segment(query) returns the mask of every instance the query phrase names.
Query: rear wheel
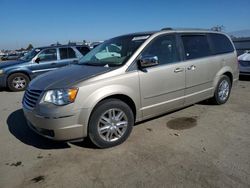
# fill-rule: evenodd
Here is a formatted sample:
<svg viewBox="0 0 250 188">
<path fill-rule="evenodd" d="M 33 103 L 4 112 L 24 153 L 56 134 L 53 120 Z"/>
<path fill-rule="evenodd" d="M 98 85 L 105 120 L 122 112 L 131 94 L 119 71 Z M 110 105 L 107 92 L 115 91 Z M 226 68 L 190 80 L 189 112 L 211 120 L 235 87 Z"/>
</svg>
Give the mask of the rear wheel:
<svg viewBox="0 0 250 188">
<path fill-rule="evenodd" d="M 27 88 L 29 81 L 30 81 L 28 76 L 22 73 L 15 73 L 11 75 L 8 78 L 7 82 L 8 88 L 12 91 L 23 91 Z"/>
<path fill-rule="evenodd" d="M 129 106 L 125 103 L 119 100 L 115 99 L 109 99 L 101 102 L 94 110 L 90 118 L 89 125 L 89 138 L 97 147 L 102 148 L 106 148 L 115 146 L 120 144 L 124 142 L 129 136 L 132 130 L 134 123 L 134 116 L 132 111 Z"/>
<path fill-rule="evenodd" d="M 226 103 L 230 95 L 232 84 L 228 76 L 224 75 L 220 78 L 220 79 L 217 85 L 214 95 L 215 96 L 211 99 L 213 104 L 221 105 L 222 104 Z"/>
</svg>

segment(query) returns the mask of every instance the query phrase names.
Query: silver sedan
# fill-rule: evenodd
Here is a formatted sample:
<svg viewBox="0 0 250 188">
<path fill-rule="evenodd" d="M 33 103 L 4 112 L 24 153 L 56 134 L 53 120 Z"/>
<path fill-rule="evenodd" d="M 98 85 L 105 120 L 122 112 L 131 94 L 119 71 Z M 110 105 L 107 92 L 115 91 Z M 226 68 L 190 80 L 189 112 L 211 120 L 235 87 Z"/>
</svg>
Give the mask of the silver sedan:
<svg viewBox="0 0 250 188">
<path fill-rule="evenodd" d="M 240 75 L 250 75 L 250 51 L 247 51 L 247 52 L 239 56 L 238 55 L 239 67 L 240 71 Z"/>
</svg>

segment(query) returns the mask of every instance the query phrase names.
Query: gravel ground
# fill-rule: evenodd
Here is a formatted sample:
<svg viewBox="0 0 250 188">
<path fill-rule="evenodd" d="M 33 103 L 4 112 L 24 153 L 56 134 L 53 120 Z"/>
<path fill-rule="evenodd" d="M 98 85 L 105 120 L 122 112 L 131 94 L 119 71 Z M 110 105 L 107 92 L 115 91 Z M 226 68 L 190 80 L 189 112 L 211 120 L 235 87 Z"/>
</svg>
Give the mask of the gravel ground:
<svg viewBox="0 0 250 188">
<path fill-rule="evenodd" d="M 125 143 L 116 147 L 102 150 L 96 149 L 87 141 L 75 143 L 61 143 L 51 141 L 41 137 L 30 131 L 25 122 L 21 107 L 22 92 L 16 93 L 5 91 L 0 91 L 0 183 L 0 188 L 23 187 L 193 187 L 250 187 L 250 86 L 250 79 L 246 79 L 239 82 L 232 92 L 231 97 L 227 104 L 220 106 L 215 106 L 202 103 L 141 123 L 135 126 L 131 135 Z"/>
</svg>

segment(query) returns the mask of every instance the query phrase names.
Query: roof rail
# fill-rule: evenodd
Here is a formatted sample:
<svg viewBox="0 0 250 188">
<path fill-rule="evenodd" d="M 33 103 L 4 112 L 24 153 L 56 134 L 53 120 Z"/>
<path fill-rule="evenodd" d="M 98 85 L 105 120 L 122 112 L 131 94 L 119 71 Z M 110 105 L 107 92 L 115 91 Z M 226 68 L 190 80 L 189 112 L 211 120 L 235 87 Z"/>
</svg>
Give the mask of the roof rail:
<svg viewBox="0 0 250 188">
<path fill-rule="evenodd" d="M 161 31 L 170 30 L 188 30 L 186 31 L 191 30 L 196 30 L 207 31 L 211 31 L 211 29 L 197 28 L 175 28 L 165 27 L 167 28 L 162 28 Z"/>
<path fill-rule="evenodd" d="M 162 28 L 161 31 L 168 30 L 174 30 L 170 27 L 165 27 L 167 28 Z"/>
<path fill-rule="evenodd" d="M 57 43 L 49 45 L 52 46 L 54 47 L 57 46 L 61 46 L 63 44 Z"/>
</svg>

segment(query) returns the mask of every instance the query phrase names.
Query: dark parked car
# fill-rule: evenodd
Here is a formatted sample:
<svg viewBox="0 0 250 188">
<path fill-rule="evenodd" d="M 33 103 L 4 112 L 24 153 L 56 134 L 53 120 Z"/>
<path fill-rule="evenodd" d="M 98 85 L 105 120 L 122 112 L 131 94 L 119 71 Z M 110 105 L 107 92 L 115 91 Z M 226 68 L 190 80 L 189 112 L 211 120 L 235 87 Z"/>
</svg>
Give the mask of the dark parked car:
<svg viewBox="0 0 250 188">
<path fill-rule="evenodd" d="M 20 91 L 25 90 L 31 80 L 38 75 L 65 66 L 72 64 L 77 64 L 78 60 L 90 51 L 90 47 L 83 45 L 77 45 L 73 46 L 69 45 L 61 45 L 57 46 L 52 46 L 46 47 L 36 48 L 27 53 L 26 55 L 15 61 L 4 62 L 0 64 L 0 87 L 8 87 L 12 91 Z"/>
<path fill-rule="evenodd" d="M 5 55 L 1 57 L 1 60 L 5 61 L 8 60 L 16 60 L 20 58 L 20 54 L 7 54 L 9 55 Z"/>
</svg>

